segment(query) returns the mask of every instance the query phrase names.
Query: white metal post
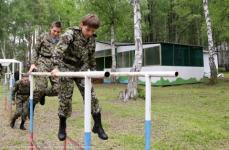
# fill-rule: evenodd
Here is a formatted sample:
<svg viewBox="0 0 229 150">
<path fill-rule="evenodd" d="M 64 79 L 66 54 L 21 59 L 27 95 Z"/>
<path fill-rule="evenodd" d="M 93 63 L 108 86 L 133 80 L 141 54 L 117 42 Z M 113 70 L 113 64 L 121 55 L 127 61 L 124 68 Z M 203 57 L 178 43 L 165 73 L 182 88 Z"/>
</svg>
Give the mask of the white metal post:
<svg viewBox="0 0 229 150">
<path fill-rule="evenodd" d="M 30 138 L 30 149 L 33 149 L 33 75 L 29 75 L 30 85 L 30 93 L 29 104 L 31 104 L 27 107 L 30 107 L 30 112 L 27 113 L 30 113 L 30 120 L 29 124 L 30 128 L 29 130 L 30 134 L 29 140 Z"/>
<path fill-rule="evenodd" d="M 13 61 L 12 66 L 12 71 L 13 77 L 14 79 L 15 67 L 15 63 Z"/>
<path fill-rule="evenodd" d="M 20 80 L 22 76 L 22 72 L 23 68 L 22 69 L 23 66 L 21 61 L 19 64 L 19 78 Z"/>
<path fill-rule="evenodd" d="M 84 149 L 86 150 L 90 150 L 91 142 L 91 87 L 92 89 L 91 82 L 91 78 L 87 76 L 85 76 L 85 81 L 84 102 L 85 103 L 84 106 L 84 126 L 85 130 L 84 141 Z"/>
<path fill-rule="evenodd" d="M 145 98 L 145 150 L 150 150 L 151 144 L 151 80 L 149 75 L 145 75 L 145 95 L 146 93 Z"/>
</svg>

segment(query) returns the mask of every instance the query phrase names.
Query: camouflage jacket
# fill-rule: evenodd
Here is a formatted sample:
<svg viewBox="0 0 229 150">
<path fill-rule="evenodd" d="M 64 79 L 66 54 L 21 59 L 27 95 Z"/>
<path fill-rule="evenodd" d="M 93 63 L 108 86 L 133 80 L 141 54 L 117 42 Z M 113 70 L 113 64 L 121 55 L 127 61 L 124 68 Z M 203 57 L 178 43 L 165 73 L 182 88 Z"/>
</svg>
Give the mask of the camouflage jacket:
<svg viewBox="0 0 229 150">
<path fill-rule="evenodd" d="M 72 27 L 74 28 L 69 28 L 61 37 L 59 42 L 57 45 L 53 55 L 54 63 L 55 66 L 58 67 L 65 66 L 63 65 L 67 64 L 77 69 L 77 71 L 87 71 L 88 69 L 93 70 L 97 69 L 96 68 L 95 53 L 95 40 L 96 34 L 91 37 L 87 39 L 83 36 L 81 29 L 78 27 Z"/>
<path fill-rule="evenodd" d="M 50 33 L 44 33 L 40 35 L 37 39 L 36 43 L 35 48 L 32 54 L 32 59 L 31 63 L 37 65 L 38 61 L 39 58 L 43 57 L 48 58 L 50 59 L 52 56 L 53 50 L 54 50 L 56 45 L 59 40 L 59 38 L 56 42 L 51 36 Z"/>
<path fill-rule="evenodd" d="M 12 100 L 14 100 L 16 94 L 19 95 L 28 95 L 29 97 L 30 91 L 30 84 L 28 81 L 27 84 L 23 84 L 23 81 L 22 80 L 18 80 L 17 83 L 16 81 L 13 87 L 12 94 Z"/>
</svg>

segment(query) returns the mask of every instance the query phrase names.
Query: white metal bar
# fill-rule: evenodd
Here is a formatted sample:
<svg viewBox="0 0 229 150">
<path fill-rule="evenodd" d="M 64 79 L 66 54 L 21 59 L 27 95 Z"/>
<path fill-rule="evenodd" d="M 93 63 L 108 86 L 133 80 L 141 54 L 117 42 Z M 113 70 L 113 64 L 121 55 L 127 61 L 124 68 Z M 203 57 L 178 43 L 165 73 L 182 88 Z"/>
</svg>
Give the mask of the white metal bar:
<svg viewBox="0 0 229 150">
<path fill-rule="evenodd" d="M 59 72 L 55 75 L 58 76 L 73 77 L 80 77 L 84 78 L 85 76 L 93 78 L 100 78 L 109 77 L 110 75 L 110 73 L 105 71 L 85 71 L 81 72 Z M 50 72 L 32 72 L 31 74 L 34 76 L 52 76 Z"/>
<path fill-rule="evenodd" d="M 85 71 L 83 72 L 59 72 L 55 75 L 58 76 L 75 77 L 85 77 L 85 76 L 93 78 L 100 78 L 112 76 L 142 76 L 149 75 L 151 77 L 174 77 L 178 76 L 178 72 L 176 71 L 158 71 L 140 72 L 116 72 L 98 71 Z M 50 72 L 32 72 L 31 74 L 35 76 L 52 76 Z"/>
<path fill-rule="evenodd" d="M 30 84 L 30 93 L 29 104 L 31 104 L 27 107 L 30 107 L 30 112 L 27 113 L 30 113 L 29 127 L 30 137 L 29 135 L 30 143 L 30 149 L 33 149 L 33 124 L 34 126 L 33 121 L 34 121 L 33 118 L 33 101 L 34 103 L 33 98 L 33 76 L 31 75 L 29 76 Z"/>
<path fill-rule="evenodd" d="M 151 80 L 149 75 L 145 75 L 145 91 L 146 95 L 145 100 L 145 150 L 150 150 L 151 140 Z"/>
<path fill-rule="evenodd" d="M 91 82 L 91 78 L 86 76 L 85 77 L 85 88 L 84 95 L 85 93 L 84 101 L 85 105 L 84 103 L 84 127 L 85 131 L 84 140 L 84 146 L 85 144 L 84 149 L 86 150 L 90 150 L 91 140 L 91 89 L 92 87 Z"/>
<path fill-rule="evenodd" d="M 22 71 L 23 67 L 22 69 L 23 66 L 21 62 L 19 64 L 19 79 L 21 79 L 22 75 Z"/>
<path fill-rule="evenodd" d="M 33 133 L 33 76 L 31 75 L 29 76 L 30 84 L 30 95 L 29 99 L 30 107 L 29 105 L 30 109 L 30 112 L 27 113 L 30 113 L 30 133 Z"/>
<path fill-rule="evenodd" d="M 12 66 L 12 71 L 13 77 L 14 79 L 15 67 L 15 63 L 13 61 Z"/>
<path fill-rule="evenodd" d="M 141 76 L 145 77 L 143 76 L 148 75 L 151 77 L 174 77 L 178 76 L 178 72 L 176 71 L 150 71 L 148 72 L 112 72 L 111 71 L 110 76 Z"/>
</svg>

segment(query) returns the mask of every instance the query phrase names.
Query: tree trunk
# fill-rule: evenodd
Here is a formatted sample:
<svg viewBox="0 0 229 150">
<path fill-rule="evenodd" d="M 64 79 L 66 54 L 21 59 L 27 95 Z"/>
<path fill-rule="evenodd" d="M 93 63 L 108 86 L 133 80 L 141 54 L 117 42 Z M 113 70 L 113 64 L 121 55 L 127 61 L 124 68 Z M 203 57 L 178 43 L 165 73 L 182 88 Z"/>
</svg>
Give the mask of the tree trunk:
<svg viewBox="0 0 229 150">
<path fill-rule="evenodd" d="M 5 49 L 5 40 L 3 40 L 3 47 L 1 48 L 1 52 L 4 60 L 5 58 L 6 60 Z"/>
<path fill-rule="evenodd" d="M 215 50 L 214 45 L 212 33 L 211 20 L 209 13 L 208 6 L 208 0 L 203 0 L 203 5 L 205 17 L 205 19 L 207 27 L 208 44 L 209 53 L 209 57 L 210 73 L 210 82 L 211 84 L 215 84 L 217 80 L 217 71 L 214 59 Z"/>
<path fill-rule="evenodd" d="M 29 34 L 28 37 L 28 47 L 29 51 L 28 58 L 29 62 L 31 62 L 32 52 L 32 44 L 33 44 L 32 40 L 33 42 L 32 38 L 32 34 Z"/>
<path fill-rule="evenodd" d="M 115 37 L 114 24 L 112 24 L 110 29 L 111 31 L 111 47 L 112 61 L 112 65 L 111 70 L 112 72 L 116 72 L 116 65 L 117 67 L 116 58 L 116 54 L 115 41 Z M 112 77 L 112 82 L 116 82 L 116 77 Z"/>
<path fill-rule="evenodd" d="M 116 71 L 116 57 L 115 42 L 115 37 L 114 26 L 112 23 L 111 28 L 111 46 L 112 60 L 112 71 Z"/>
<path fill-rule="evenodd" d="M 143 50 L 142 41 L 141 21 L 140 3 L 140 0 L 133 0 L 134 18 L 134 25 L 135 43 L 135 58 L 133 66 L 130 71 L 133 72 L 140 72 L 142 67 L 142 54 Z M 128 82 L 127 88 L 123 93 L 122 99 L 125 101 L 127 101 L 130 99 L 136 98 L 138 94 L 137 92 L 138 78 L 139 77 L 129 77 Z"/>
</svg>

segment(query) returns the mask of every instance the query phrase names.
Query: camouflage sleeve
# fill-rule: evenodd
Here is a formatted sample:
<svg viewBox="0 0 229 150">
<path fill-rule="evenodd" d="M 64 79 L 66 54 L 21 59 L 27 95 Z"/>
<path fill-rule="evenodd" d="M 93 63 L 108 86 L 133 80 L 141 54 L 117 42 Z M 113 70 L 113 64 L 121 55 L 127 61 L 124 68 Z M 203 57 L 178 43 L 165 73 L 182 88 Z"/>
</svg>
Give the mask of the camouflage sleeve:
<svg viewBox="0 0 229 150">
<path fill-rule="evenodd" d="M 70 43 L 73 39 L 73 31 L 71 30 L 67 30 L 60 38 L 60 40 L 57 45 L 54 51 L 53 56 L 53 61 L 55 68 L 56 68 L 60 67 L 63 63 L 64 52 L 68 47 Z"/>
<path fill-rule="evenodd" d="M 95 49 L 96 45 L 94 40 L 93 43 L 90 48 L 89 53 L 89 64 L 90 70 L 95 71 L 96 69 L 96 64 L 95 53 Z"/>
<path fill-rule="evenodd" d="M 39 52 L 41 48 L 42 42 L 42 36 L 39 36 L 36 41 L 36 44 L 34 50 L 32 54 L 31 64 L 35 64 L 36 65 L 37 64 L 37 60 L 39 56 Z"/>
<path fill-rule="evenodd" d="M 18 84 L 19 86 L 19 81 L 15 82 L 15 83 L 13 87 L 12 94 L 12 100 L 14 101 L 15 96 L 19 88 Z"/>
<path fill-rule="evenodd" d="M 93 71 L 97 68 L 94 67 L 96 67 L 95 56 L 94 57 L 95 53 L 95 41 L 93 40 L 90 45 L 88 51 L 88 53 L 85 53 L 82 58 L 83 62 L 83 66 L 81 67 L 80 71 L 87 71 L 89 69 Z"/>
</svg>

